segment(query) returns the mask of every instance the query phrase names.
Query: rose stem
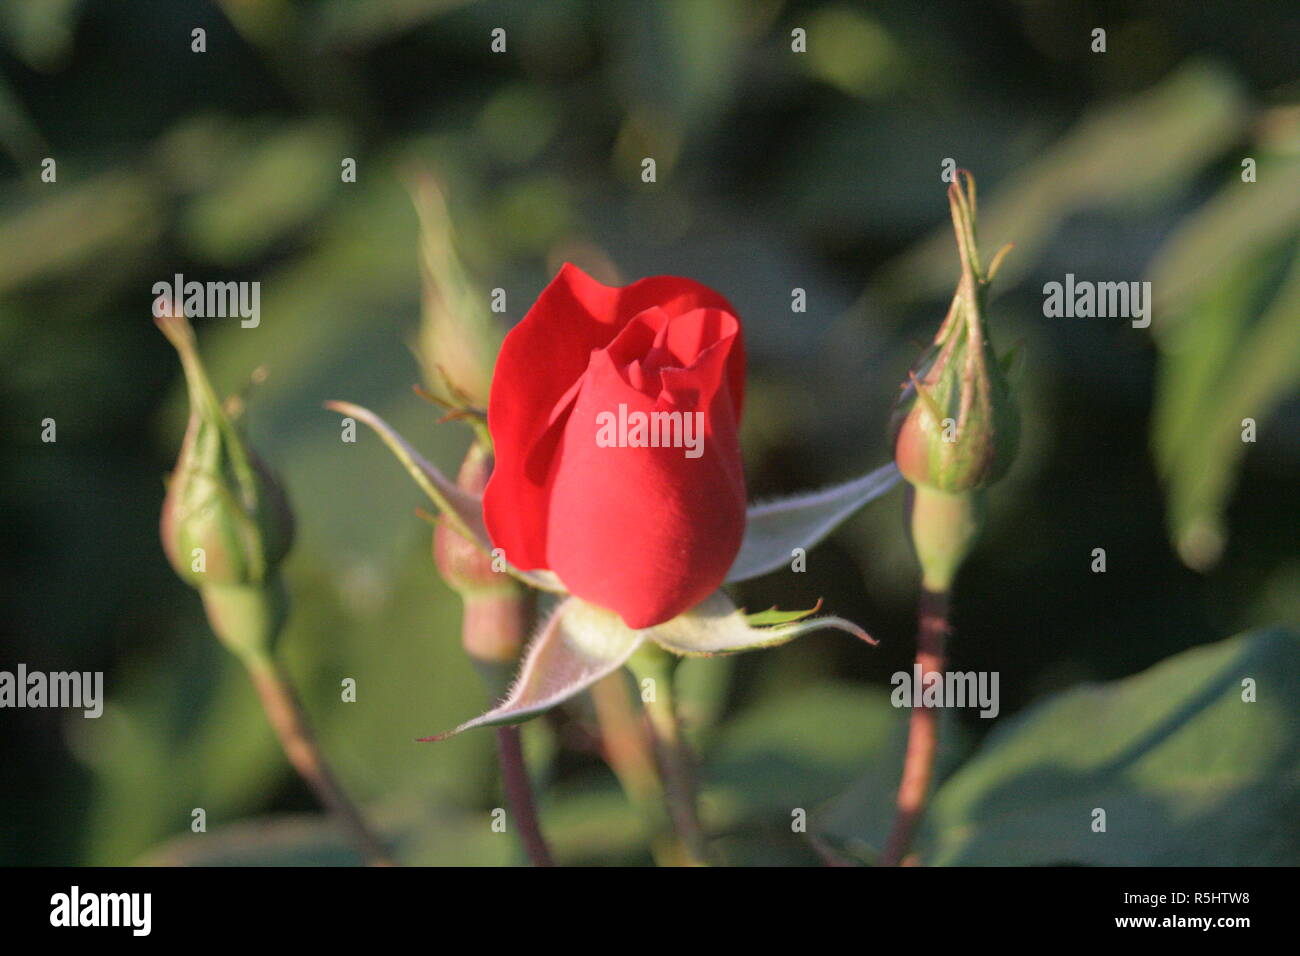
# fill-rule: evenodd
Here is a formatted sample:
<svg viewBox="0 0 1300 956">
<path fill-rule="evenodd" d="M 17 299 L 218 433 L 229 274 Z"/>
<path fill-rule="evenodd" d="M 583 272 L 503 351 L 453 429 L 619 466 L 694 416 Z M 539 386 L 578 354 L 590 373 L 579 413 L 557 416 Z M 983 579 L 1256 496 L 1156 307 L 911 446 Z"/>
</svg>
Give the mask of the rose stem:
<svg viewBox="0 0 1300 956">
<path fill-rule="evenodd" d="M 599 728 L 602 756 L 617 778 L 629 800 L 642 818 L 647 829 L 653 858 L 658 866 L 681 866 L 688 857 L 685 847 L 677 840 L 672 821 L 667 815 L 664 804 L 665 797 L 653 751 L 653 741 L 633 708 L 624 674 L 619 672 L 601 680 L 592 687 L 591 694 Z"/>
<path fill-rule="evenodd" d="M 266 655 L 250 655 L 244 660 L 265 712 L 288 760 L 353 841 L 369 865 L 376 866 L 395 865 L 382 843 L 369 827 L 358 809 L 346 794 L 324 757 L 301 704 L 281 667 Z"/>
<path fill-rule="evenodd" d="M 902 864 L 926 802 L 937 751 L 939 711 L 935 708 L 920 706 L 912 709 L 904 766 L 898 793 L 895 818 L 881 859 L 881 865 L 894 866 Z M 945 668 L 945 640 L 948 629 L 949 592 L 923 589 L 918 606 L 918 628 L 916 662 L 919 666 L 923 685 L 928 673 L 936 672 L 942 675 Z"/>
<path fill-rule="evenodd" d="M 532 786 L 524 758 L 519 726 L 504 726 L 496 729 L 499 764 L 507 802 L 518 826 L 523 847 L 531 864 L 536 867 L 551 867 L 555 865 L 542 831 L 534 800 Z"/>
<path fill-rule="evenodd" d="M 506 694 L 517 666 L 519 653 L 533 615 L 534 597 L 519 587 L 498 587 L 492 590 L 462 593 L 462 644 L 477 670 L 490 699 L 494 702 Z M 518 827 L 522 846 L 531 865 L 552 868 L 555 864 L 542 830 L 529 773 L 523 752 L 519 726 L 503 726 L 496 729 L 497 753 L 503 789 L 510 814 Z"/>
<path fill-rule="evenodd" d="M 686 855 L 685 865 L 708 866 L 707 842 L 698 814 L 698 799 L 692 753 L 682 734 L 672 691 L 672 662 L 663 651 L 647 646 L 638 651 L 628 663 L 639 683 L 652 679 L 653 694 L 644 703 L 645 711 L 656 746 L 668 812 Z"/>
</svg>

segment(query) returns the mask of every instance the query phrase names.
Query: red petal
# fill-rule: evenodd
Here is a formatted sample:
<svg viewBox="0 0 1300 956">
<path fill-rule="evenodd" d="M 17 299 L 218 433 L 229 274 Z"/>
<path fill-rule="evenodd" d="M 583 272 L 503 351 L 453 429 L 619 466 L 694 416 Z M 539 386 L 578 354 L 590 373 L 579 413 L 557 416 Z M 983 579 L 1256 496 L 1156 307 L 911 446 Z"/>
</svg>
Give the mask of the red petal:
<svg viewBox="0 0 1300 956">
<path fill-rule="evenodd" d="M 671 317 L 702 308 L 734 312 L 720 294 L 692 280 L 670 276 L 650 277 L 623 288 L 606 286 L 567 263 L 518 325 L 506 337 L 496 364 L 489 406 L 489 426 L 494 440 L 495 468 L 484 497 L 485 521 L 494 546 L 504 549 L 508 561 L 524 570 L 546 567 L 549 486 L 554 480 L 556 459 L 567 414 L 560 402 L 586 371 L 592 350 L 606 348 L 633 317 L 655 306 Z M 728 385 L 737 418 L 743 399 L 744 352 L 738 335 L 728 355 Z"/>
<path fill-rule="evenodd" d="M 547 550 L 548 565 L 577 597 L 616 611 L 630 628 L 644 628 L 663 622 L 701 602 L 720 586 L 738 551 L 744 530 L 746 499 L 730 390 L 724 386 L 729 356 L 740 340 L 733 336 L 704 351 L 696 369 L 664 369 L 665 391 L 659 400 L 638 392 L 625 382 L 607 352 L 595 354 L 564 435 L 551 493 Z M 620 402 L 629 411 L 702 410 L 706 424 L 701 458 L 687 458 L 683 448 L 599 447 L 596 442 L 598 413 L 618 411 Z"/>
</svg>

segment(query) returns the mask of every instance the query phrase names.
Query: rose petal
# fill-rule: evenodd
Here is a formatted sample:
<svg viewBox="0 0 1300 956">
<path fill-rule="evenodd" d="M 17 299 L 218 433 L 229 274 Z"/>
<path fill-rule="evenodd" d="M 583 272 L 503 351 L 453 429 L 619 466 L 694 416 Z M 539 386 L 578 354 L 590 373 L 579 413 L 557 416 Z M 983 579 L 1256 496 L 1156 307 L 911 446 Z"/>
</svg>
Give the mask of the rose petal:
<svg viewBox="0 0 1300 956">
<path fill-rule="evenodd" d="M 651 277 L 622 288 L 605 286 L 567 263 L 518 325 L 506 336 L 496 365 L 489 409 L 489 426 L 494 439 L 496 467 L 485 493 L 485 519 L 494 545 L 503 548 L 511 564 L 527 570 L 546 566 L 549 486 L 553 457 L 558 451 L 557 428 L 546 426 L 559 401 L 585 373 L 592 350 L 606 348 L 629 321 L 648 309 L 657 307 L 670 317 L 703 308 L 734 312 L 728 302 L 713 290 L 691 280 L 669 276 Z M 733 407 L 738 417 L 743 399 L 744 355 L 742 343 L 737 339 L 729 355 L 728 378 Z"/>
<path fill-rule="evenodd" d="M 665 621 L 704 599 L 720 585 L 740 545 L 744 527 L 745 493 L 735 419 L 725 378 L 729 347 L 738 340 L 733 337 L 708 350 L 694 369 L 665 369 L 665 396 L 657 401 L 626 384 L 606 352 L 595 354 L 565 433 L 551 493 L 547 553 L 548 565 L 575 596 L 618 612 L 629 627 L 643 628 Z M 678 411 L 684 418 L 699 410 L 705 424 L 699 458 L 689 458 L 684 447 L 599 447 L 596 441 L 601 413 L 619 414 L 619 405 L 626 405 L 627 414 Z"/>
</svg>

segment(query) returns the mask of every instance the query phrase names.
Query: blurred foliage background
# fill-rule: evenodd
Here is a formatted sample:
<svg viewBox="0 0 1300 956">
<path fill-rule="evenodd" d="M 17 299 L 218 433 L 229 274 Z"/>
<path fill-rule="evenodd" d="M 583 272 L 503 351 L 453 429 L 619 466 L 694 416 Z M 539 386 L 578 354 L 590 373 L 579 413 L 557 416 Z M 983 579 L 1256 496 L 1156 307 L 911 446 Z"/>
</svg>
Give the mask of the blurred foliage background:
<svg viewBox="0 0 1300 956">
<path fill-rule="evenodd" d="M 1002 717 L 956 720 L 947 737 L 954 775 L 937 797 L 922 856 L 935 862 L 1300 862 L 1296 623 L 1300 620 L 1300 95 L 1295 4 L 1057 0 L 885 2 L 290 0 L 21 0 L 0 4 L 0 419 L 3 423 L 3 668 L 106 670 L 107 710 L 98 721 L 55 709 L 0 712 L 0 863 L 349 862 L 277 750 L 243 672 L 209 634 L 197 597 L 171 574 L 157 541 L 157 513 L 184 424 L 184 393 L 175 357 L 150 320 L 151 284 L 172 278 L 261 281 L 261 327 L 199 319 L 200 344 L 220 389 L 238 391 L 260 365 L 269 375 L 249 396 L 253 440 L 289 486 L 300 532 L 287 566 L 296 609 L 281 649 L 344 781 L 400 840 L 408 863 L 517 863 L 515 842 L 488 829 L 499 795 L 490 733 L 416 745 L 478 711 L 482 692 L 458 642 L 459 602 L 436 578 L 418 492 L 372 434 L 346 445 L 323 401 L 338 397 L 370 405 L 451 471 L 470 437 L 413 394 L 421 316 L 420 225 L 407 185 L 426 170 L 443 182 L 462 260 L 480 289 L 504 288 L 513 322 L 566 258 L 607 279 L 679 272 L 723 290 L 745 320 L 752 370 L 743 441 L 755 498 L 839 481 L 888 461 L 887 414 L 900 380 L 941 319 L 958 270 L 940 172 L 949 156 L 979 178 L 982 247 L 1017 242 L 996 283 L 992 325 L 999 350 L 1021 344 L 1024 445 L 1012 475 L 992 492 L 990 525 L 957 587 L 953 667 L 1001 672 Z M 776 573 L 740 589 L 749 608 L 826 606 L 883 639 L 877 651 L 825 634 L 774 651 L 683 665 L 687 714 L 704 763 L 705 810 L 732 863 L 816 863 L 790 812 L 805 807 L 827 843 L 869 859 L 897 783 L 902 716 L 885 702 L 889 674 L 910 667 L 916 576 L 895 491 L 810 554 L 807 574 Z M 648 862 L 638 821 L 584 735 L 590 717 L 581 708 L 525 728 L 546 824 L 562 862 Z M 1084 280 L 1153 282 L 1154 323 L 1042 316 L 1042 286 L 1070 272 Z M 1129 807 L 1104 845 L 1063 822 L 1079 805 Z M 1270 678 L 1246 719 L 1232 705 L 1240 666 Z M 189 835 L 193 808 L 207 810 L 209 834 Z M 42 419 L 57 420 L 57 444 L 40 442 Z M 357 702 L 340 702 L 342 678 L 357 679 Z M 340 182 L 342 158 L 356 158 L 357 182 Z M 1187 651 L 1134 681 L 1097 688 Z M 1107 52 L 1091 52 L 1092 28 L 1107 29 Z M 657 183 L 640 181 L 645 156 L 657 159 Z M 1257 420 L 1258 441 L 1239 440 L 1244 417 Z M 43 158 L 57 160 L 57 183 L 41 182 Z M 791 312 L 793 288 L 807 290 L 807 313 Z M 191 53 L 192 29 L 206 30 L 206 53 Z M 1090 571 L 1096 547 L 1107 550 L 1106 574 Z M 792 53 L 792 30 L 806 30 L 807 53 Z M 506 53 L 489 49 L 496 27 L 506 29 Z"/>
</svg>

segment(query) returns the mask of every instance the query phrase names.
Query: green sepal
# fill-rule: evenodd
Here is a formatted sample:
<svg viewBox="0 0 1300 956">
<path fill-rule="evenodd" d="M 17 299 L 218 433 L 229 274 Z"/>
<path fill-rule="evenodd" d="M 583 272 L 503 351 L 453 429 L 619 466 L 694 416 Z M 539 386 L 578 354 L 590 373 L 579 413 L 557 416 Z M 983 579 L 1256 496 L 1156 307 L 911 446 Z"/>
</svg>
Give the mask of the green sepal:
<svg viewBox="0 0 1300 956">
<path fill-rule="evenodd" d="M 814 608 L 803 610 L 781 611 L 775 606 L 765 611 L 746 614 L 744 619 L 752 627 L 766 627 L 799 621 L 810 616 L 818 611 L 821 607 L 823 602 L 820 598 Z"/>
</svg>

